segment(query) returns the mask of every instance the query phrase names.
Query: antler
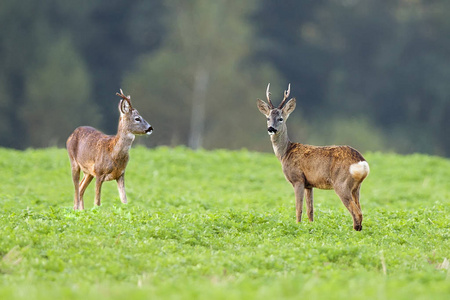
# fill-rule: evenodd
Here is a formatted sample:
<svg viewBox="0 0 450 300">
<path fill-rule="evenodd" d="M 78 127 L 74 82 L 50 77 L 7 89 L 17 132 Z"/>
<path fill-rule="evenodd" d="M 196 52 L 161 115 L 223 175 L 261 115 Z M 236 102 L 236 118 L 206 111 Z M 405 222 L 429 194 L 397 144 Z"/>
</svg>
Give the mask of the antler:
<svg viewBox="0 0 450 300">
<path fill-rule="evenodd" d="M 130 107 L 132 107 L 131 102 L 131 97 L 130 95 L 126 96 L 124 94 L 121 88 L 120 90 L 120 94 L 118 93 L 115 94 L 117 95 L 125 100 L 129 103 Z"/>
<path fill-rule="evenodd" d="M 269 104 L 271 108 L 271 109 L 275 108 L 270 99 L 271 92 L 270 94 L 269 90 L 270 84 L 269 82 L 266 90 L 266 96 Z"/>
<path fill-rule="evenodd" d="M 288 89 L 284 91 L 284 98 L 281 103 L 279 107 L 278 108 L 280 109 L 285 105 L 286 101 L 289 96 L 290 92 L 290 82 L 288 85 Z"/>
</svg>

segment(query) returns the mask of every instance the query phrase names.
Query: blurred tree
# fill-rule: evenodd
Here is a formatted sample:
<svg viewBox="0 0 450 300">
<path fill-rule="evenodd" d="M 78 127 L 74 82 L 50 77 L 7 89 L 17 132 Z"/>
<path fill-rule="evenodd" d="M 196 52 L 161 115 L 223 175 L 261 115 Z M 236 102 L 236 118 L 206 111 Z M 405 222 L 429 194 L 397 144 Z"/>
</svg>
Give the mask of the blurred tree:
<svg viewBox="0 0 450 300">
<path fill-rule="evenodd" d="M 97 125 L 101 119 L 98 115 L 98 106 L 90 97 L 91 91 L 90 76 L 80 56 L 75 52 L 69 37 L 62 37 L 56 41 L 45 51 L 46 55 L 41 57 L 41 61 L 35 64 L 35 68 L 30 70 L 25 82 L 25 91 L 26 101 L 19 111 L 20 121 L 24 124 L 29 137 L 29 143 L 36 147 L 45 147 L 65 144 L 65 140 L 76 127 L 81 124 Z"/>
<path fill-rule="evenodd" d="M 325 97 L 326 75 L 330 67 L 330 59 L 327 47 L 316 45 L 312 40 L 316 34 L 315 27 L 316 16 L 326 0 L 288 0 L 284 1 L 268 0 L 263 0 L 251 17 L 257 30 L 258 35 L 256 40 L 258 43 L 253 57 L 257 60 L 269 60 L 277 69 L 292 85 L 292 94 L 298 99 L 303 111 L 307 114 L 314 112 L 313 108 L 322 105 Z"/>
<path fill-rule="evenodd" d="M 263 97 L 266 84 L 272 82 L 274 99 L 290 81 L 293 95 L 298 98 L 298 107 L 290 120 L 293 139 L 307 142 L 365 144 L 371 149 L 392 149 L 405 153 L 418 151 L 450 156 L 450 93 L 448 60 L 450 55 L 450 2 L 443 0 L 424 1 L 388 0 L 270 0 L 235 2 L 225 0 L 211 1 L 151 0 L 101 0 L 83 1 L 61 0 L 2 0 L 0 6 L 0 145 L 19 148 L 63 143 L 67 129 L 51 131 L 53 124 L 36 118 L 46 105 L 52 105 L 55 115 L 66 115 L 65 105 L 74 112 L 66 122 L 72 126 L 95 124 L 108 133 L 116 132 L 117 113 L 115 93 L 123 82 L 140 111 L 154 123 L 156 130 L 148 145 L 188 143 L 191 147 L 212 147 L 270 149 L 259 115 L 253 104 L 255 97 Z M 80 110 L 87 100 L 98 105 L 97 115 L 90 120 Z M 39 135 L 40 126 L 49 135 L 45 141 Z M 69 91 L 75 91 L 84 96 L 80 98 L 69 97 Z M 49 93 L 52 80 L 55 85 L 53 93 Z M 358 130 L 351 131 L 355 124 L 359 124 Z"/>
<path fill-rule="evenodd" d="M 13 103 L 11 96 L 6 83 L 7 82 L 5 74 L 0 74 L 0 96 L 1 94 L 0 101 L 0 145 L 5 144 L 13 144 L 13 138 L 11 132 L 13 132 L 13 128 L 11 119 L 11 114 Z"/>
<path fill-rule="evenodd" d="M 412 152 L 416 151 L 450 155 L 450 138 L 448 133 L 450 114 L 450 87 L 446 84 L 449 80 L 450 70 L 439 62 L 447 61 L 450 52 L 442 49 L 450 49 L 450 28 L 446 11 L 450 8 L 447 1 L 375 1 L 330 1 L 324 11 L 328 12 L 326 18 L 327 22 L 321 22 L 320 30 L 324 40 L 329 41 L 332 36 L 340 42 L 330 53 L 335 57 L 329 83 L 327 103 L 335 111 L 349 109 L 349 115 L 363 111 L 379 124 L 389 142 L 394 144 L 397 150 L 403 152 Z"/>
<path fill-rule="evenodd" d="M 63 22 L 54 22 L 53 15 L 66 5 L 69 1 L 48 0 L 39 2 L 28 0 L 21 1 L 5 0 L 0 3 L 0 27 L 5 30 L 0 30 L 0 76 L 3 80 L 1 86 L 4 97 L 0 101 L 0 106 L 4 107 L 0 132 L 0 144 L 4 146 L 23 148 L 31 146 L 41 146 L 51 144 L 46 140 L 63 140 L 63 136 L 56 136 L 45 127 L 46 119 L 53 119 L 47 111 L 48 107 L 44 110 L 36 109 L 46 103 L 39 104 L 45 94 L 51 94 L 56 105 L 53 105 L 52 113 L 56 116 L 63 117 L 67 111 L 60 111 L 56 109 L 65 107 L 64 99 L 58 99 L 57 89 L 61 87 L 52 86 L 51 83 L 61 83 L 64 79 L 69 80 L 73 70 L 63 69 L 67 73 L 53 72 L 59 63 L 64 63 L 64 58 L 55 63 L 51 54 L 59 55 L 51 47 L 57 46 L 59 51 L 67 51 L 69 56 L 73 54 L 73 44 L 66 41 L 65 46 L 61 48 L 62 43 L 54 43 L 59 36 L 68 36 L 71 31 L 63 32 Z M 35 121 L 31 123 L 29 118 L 32 114 Z M 77 10 L 73 10 L 70 15 L 76 14 Z M 78 116 L 72 115 L 68 114 L 74 119 Z M 41 96 L 32 100 L 35 95 Z M 73 103 L 69 103 L 69 107 L 73 107 Z M 80 58 L 76 63 L 82 63 Z M 40 134 L 42 128 L 45 134 Z M 45 73 L 44 78 L 39 77 Z M 79 75 L 85 76 L 86 72 Z M 58 127 L 62 125 L 54 124 Z"/>
<path fill-rule="evenodd" d="M 448 16 L 450 5 L 449 1 L 424 1 L 410 2 L 400 1 L 395 11 L 396 30 L 390 43 L 386 44 L 378 60 L 384 71 L 379 77 L 385 76 L 380 89 L 373 96 L 373 104 L 377 99 L 381 105 L 374 106 L 377 119 L 386 130 L 393 128 L 393 138 L 407 137 L 409 141 L 404 150 L 409 152 L 412 150 L 450 156 L 450 84 L 450 69 L 445 62 L 449 60 L 450 52 L 450 24 Z"/>
<path fill-rule="evenodd" d="M 27 136 L 22 133 L 25 131 L 23 124 L 19 121 L 17 111 L 21 106 L 26 98 L 23 93 L 24 87 L 25 73 L 29 66 L 36 58 L 35 48 L 31 45 L 36 45 L 39 41 L 37 33 L 38 28 L 37 24 L 37 20 L 41 10 L 37 2 L 30 0 L 19 1 L 9 0 L 5 0 L 0 2 L 0 40 L 0 92 L 2 96 L 0 100 L 0 145 L 19 148 L 24 147 L 28 144 Z"/>
<path fill-rule="evenodd" d="M 89 69 L 93 83 L 93 96 L 100 104 L 104 118 L 103 128 L 109 132 L 115 132 L 117 124 L 117 106 L 112 104 L 116 92 L 121 86 L 123 74 L 132 69 L 135 60 L 141 53 L 149 53 L 159 46 L 165 31 L 162 21 L 165 15 L 165 8 L 162 4 L 162 0 L 143 1 L 139 0 L 95 0 L 87 2 L 82 19 L 70 23 L 74 36 L 74 40 Z M 78 5 L 78 1 L 64 0 Z M 64 11 L 63 16 L 67 15 L 68 11 Z"/>
<path fill-rule="evenodd" d="M 243 2 L 195 0 L 196 1 L 167 1 L 167 5 L 172 13 L 167 19 L 170 25 L 170 30 L 162 48 L 158 52 L 143 56 L 139 59 L 136 70 L 125 77 L 125 86 L 140 98 L 149 98 L 148 113 L 155 121 L 155 135 L 154 140 L 156 144 L 186 144 L 195 149 L 201 147 L 245 147 L 245 138 L 237 139 L 236 135 L 249 136 L 248 132 L 255 126 L 247 116 L 255 111 L 255 95 L 264 94 L 264 88 L 270 78 L 276 81 L 278 76 L 271 68 L 262 63 L 250 65 L 246 59 L 252 52 L 251 29 L 245 17 L 253 8 L 253 2 Z M 158 122 L 161 132 L 157 136 Z"/>
<path fill-rule="evenodd" d="M 82 105 L 87 98 L 100 105 L 103 118 L 98 116 L 89 122 L 109 131 L 115 131 L 117 124 L 117 107 L 114 94 L 119 88 L 123 73 L 129 68 L 137 55 L 156 47 L 161 39 L 164 30 L 160 23 L 161 18 L 164 14 L 161 1 L 121 0 L 106 1 L 102 0 L 84 1 L 58 0 L 45 0 L 37 2 L 30 0 L 17 1 L 13 0 L 0 1 L 0 80 L 0 90 L 3 96 L 0 100 L 0 145 L 18 148 L 48 144 L 33 135 L 44 122 L 36 122 L 31 126 L 22 122 L 35 106 L 39 106 L 38 102 L 48 91 L 38 91 L 39 87 L 35 82 L 44 81 L 48 84 L 52 75 L 60 76 L 63 70 L 73 75 L 65 76 L 68 80 L 70 76 L 79 84 L 83 80 L 77 76 L 86 76 L 84 85 L 79 87 L 79 91 L 86 99 L 70 98 Z M 49 48 L 56 45 L 67 52 L 67 57 L 73 57 L 73 70 L 67 70 L 68 64 L 57 67 L 58 63 L 65 63 L 63 59 L 57 62 L 55 50 Z M 46 137 L 62 146 L 65 138 L 62 130 L 51 134 L 59 135 Z M 79 117 L 78 121 L 70 124 L 82 125 L 86 120 L 83 115 L 77 116 L 72 114 L 73 119 Z M 53 93 L 54 102 L 59 95 L 61 104 L 65 102 L 63 98 L 67 93 L 58 94 Z M 69 82 L 61 83 L 65 79 L 56 77 L 54 81 L 66 86 Z M 55 109 L 65 105 L 53 105 L 54 113 L 60 115 Z M 55 53 L 55 62 L 47 53 Z M 37 64 L 46 70 L 37 70 Z M 28 98 L 36 95 L 41 95 L 36 99 Z M 42 74 L 45 79 L 39 79 Z M 72 107 L 77 104 L 71 103 Z"/>
<path fill-rule="evenodd" d="M 360 135 L 363 128 L 367 129 L 366 135 L 378 133 L 374 139 L 379 141 L 375 149 L 389 145 L 398 151 L 406 153 L 418 151 L 450 156 L 450 136 L 448 132 L 450 116 L 450 86 L 446 83 L 449 79 L 450 71 L 444 62 L 450 57 L 450 28 L 448 18 L 450 3 L 446 1 L 337 0 L 319 1 L 279 1 L 266 0 L 255 17 L 266 45 L 291 45 L 281 52 L 267 46 L 264 53 L 291 82 L 298 82 L 301 87 L 311 91 L 297 93 L 311 125 L 321 127 L 309 131 L 320 133 L 322 128 L 330 128 L 330 132 L 335 132 L 336 118 L 361 120 Z M 271 27 L 271 17 L 283 25 L 284 34 Z M 298 13 L 297 21 L 292 21 L 291 15 L 294 10 Z M 321 140 L 310 133 L 311 140 Z M 355 136 L 356 132 L 347 131 L 350 136 Z M 382 132 L 372 128 L 376 124 Z M 336 142 L 331 137 L 328 143 Z"/>
</svg>

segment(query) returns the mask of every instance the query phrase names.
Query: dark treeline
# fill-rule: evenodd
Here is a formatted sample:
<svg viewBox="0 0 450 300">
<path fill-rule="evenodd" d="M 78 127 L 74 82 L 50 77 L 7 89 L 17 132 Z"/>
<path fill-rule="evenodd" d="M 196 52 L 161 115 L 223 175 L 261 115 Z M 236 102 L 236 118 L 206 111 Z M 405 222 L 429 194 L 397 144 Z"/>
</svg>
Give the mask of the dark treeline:
<svg viewBox="0 0 450 300">
<path fill-rule="evenodd" d="M 271 147 L 265 129 L 265 121 L 256 108 L 256 98 L 265 98 L 265 88 L 270 81 L 273 101 L 279 101 L 287 84 L 291 83 L 291 96 L 297 97 L 297 109 L 291 116 L 288 126 L 292 140 L 314 144 L 350 144 L 363 151 L 372 150 L 396 151 L 402 153 L 420 152 L 450 156 L 450 2 L 445 0 L 292 0 L 286 1 L 264 0 L 257 1 L 195 0 L 97 0 L 83 1 L 61 0 L 2 0 L 0 6 L 0 146 L 16 148 L 62 146 L 73 129 L 81 125 L 95 126 L 110 134 L 115 133 L 118 119 L 116 92 L 121 88 L 132 97 L 133 104 L 155 129 L 153 136 L 135 141 L 150 146 L 183 144 L 195 148 L 242 148 L 269 151 Z"/>
</svg>

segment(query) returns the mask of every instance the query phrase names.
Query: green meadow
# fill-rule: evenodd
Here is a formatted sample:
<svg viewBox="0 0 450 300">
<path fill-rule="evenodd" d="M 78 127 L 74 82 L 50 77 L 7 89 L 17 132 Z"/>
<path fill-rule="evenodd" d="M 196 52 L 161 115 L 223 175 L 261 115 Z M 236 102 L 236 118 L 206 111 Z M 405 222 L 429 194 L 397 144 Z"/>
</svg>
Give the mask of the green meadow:
<svg viewBox="0 0 450 300">
<path fill-rule="evenodd" d="M 450 299 L 450 160 L 418 154 L 405 156 L 381 153 L 364 153 L 372 171 L 362 185 L 361 202 L 364 218 L 362 232 L 354 232 L 350 215 L 334 192 L 315 190 L 315 222 L 309 223 L 305 215 L 301 224 L 295 223 L 294 192 L 289 183 L 285 180 L 279 163 L 273 154 L 246 151 L 192 151 L 185 148 L 151 148 L 137 147 L 130 150 L 131 159 L 126 172 L 126 187 L 129 204 L 121 204 L 115 181 L 103 184 L 101 207 L 93 207 L 94 183 L 90 185 L 84 196 L 86 211 L 73 211 L 73 189 L 66 149 L 53 149 L 17 151 L 0 148 L 0 299 L 247 299 Z"/>
</svg>

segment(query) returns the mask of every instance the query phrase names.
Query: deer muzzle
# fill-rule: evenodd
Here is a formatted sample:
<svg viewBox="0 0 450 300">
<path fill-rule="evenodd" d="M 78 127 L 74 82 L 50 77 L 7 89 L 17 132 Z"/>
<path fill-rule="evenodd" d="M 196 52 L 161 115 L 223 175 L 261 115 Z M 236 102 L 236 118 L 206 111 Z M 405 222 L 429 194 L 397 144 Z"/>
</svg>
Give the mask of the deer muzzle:
<svg viewBox="0 0 450 300">
<path fill-rule="evenodd" d="M 149 127 L 145 132 L 145 134 L 149 135 L 152 134 L 153 128 L 154 127 L 150 126 Z"/>
<path fill-rule="evenodd" d="M 268 134 L 271 135 L 275 134 L 277 131 L 278 130 L 271 126 L 269 127 L 268 128 Z"/>
</svg>

